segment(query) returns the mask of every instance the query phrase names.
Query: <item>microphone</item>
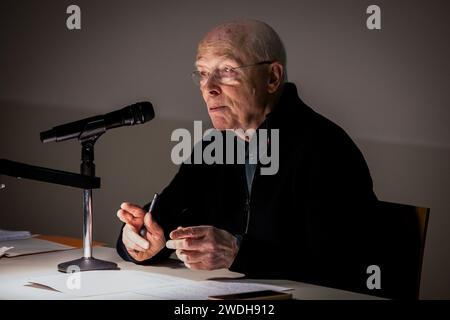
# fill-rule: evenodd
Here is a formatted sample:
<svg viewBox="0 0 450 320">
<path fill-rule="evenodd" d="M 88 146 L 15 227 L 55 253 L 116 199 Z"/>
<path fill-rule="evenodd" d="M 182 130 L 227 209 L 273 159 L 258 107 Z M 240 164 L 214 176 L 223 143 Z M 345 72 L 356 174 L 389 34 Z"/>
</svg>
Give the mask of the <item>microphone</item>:
<svg viewBox="0 0 450 320">
<path fill-rule="evenodd" d="M 123 108 L 119 110 L 113 111 L 106 114 L 91 117 L 54 127 L 52 129 L 40 133 L 40 139 L 42 143 L 53 142 L 58 142 L 76 138 L 79 140 L 85 140 L 102 134 L 107 130 L 119 127 L 136 125 L 145 123 L 153 119 L 155 115 L 153 107 L 150 102 L 139 102 Z"/>
</svg>

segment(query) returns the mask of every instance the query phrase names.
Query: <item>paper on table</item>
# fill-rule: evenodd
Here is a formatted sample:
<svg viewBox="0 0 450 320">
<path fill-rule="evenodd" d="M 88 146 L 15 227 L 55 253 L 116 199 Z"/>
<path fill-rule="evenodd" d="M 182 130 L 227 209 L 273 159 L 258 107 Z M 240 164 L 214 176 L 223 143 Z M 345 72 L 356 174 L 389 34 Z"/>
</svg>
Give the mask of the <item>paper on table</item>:
<svg viewBox="0 0 450 320">
<path fill-rule="evenodd" d="M 61 292 L 66 293 L 80 297 L 85 297 L 99 295 L 107 295 L 116 293 L 131 292 L 145 288 L 150 291 L 165 286 L 178 286 L 178 290 L 184 284 L 193 281 L 181 278 L 153 273 L 142 272 L 138 271 L 118 270 L 114 271 L 90 271 L 73 274 L 67 274 L 59 273 L 46 276 L 28 278 L 28 282 L 46 286 Z"/>
<path fill-rule="evenodd" d="M 22 239 L 26 239 L 31 237 L 31 233 L 28 231 L 12 231 L 8 230 L 0 229 L 0 241 L 17 240 Z"/>
<path fill-rule="evenodd" d="M 112 296 L 124 294 L 132 297 L 135 293 L 146 297 L 146 299 L 190 299 L 194 300 L 205 299 L 212 295 L 265 290 L 273 290 L 280 291 L 289 290 L 289 288 L 271 285 L 247 283 L 228 281 L 197 281 L 155 273 L 151 273 L 138 271 L 119 270 L 121 271 L 95 271 L 83 272 L 75 274 L 67 274 L 59 273 L 46 276 L 34 277 L 28 279 L 28 283 L 43 285 L 64 293 L 79 297 L 90 297 L 104 295 L 105 299 Z M 73 277 L 79 277 L 77 280 Z"/>
<path fill-rule="evenodd" d="M 13 247 L 12 249 L 8 250 L 5 254 L 6 257 L 13 257 L 23 255 L 31 254 L 48 252 L 66 250 L 72 249 L 75 247 L 64 245 L 49 241 L 35 238 L 28 239 L 16 240 L 4 241 L 0 241 L 0 247 Z"/>
<path fill-rule="evenodd" d="M 151 289 L 144 289 L 135 291 L 135 293 L 146 295 L 151 299 L 176 300 L 206 300 L 209 296 L 258 291 L 266 290 L 283 291 L 292 290 L 290 288 L 272 285 L 249 283 L 238 281 L 212 281 L 208 280 L 206 281 L 191 281 L 182 285 L 161 287 L 157 290 Z"/>
<path fill-rule="evenodd" d="M 14 247 L 0 247 L 0 257 L 2 257 L 6 252 L 7 251 L 13 248 Z"/>
<path fill-rule="evenodd" d="M 84 300 L 153 300 L 148 296 L 130 292 L 122 292 L 120 293 L 116 293 L 105 295 L 99 295 L 83 297 L 77 297 L 77 299 Z"/>
</svg>

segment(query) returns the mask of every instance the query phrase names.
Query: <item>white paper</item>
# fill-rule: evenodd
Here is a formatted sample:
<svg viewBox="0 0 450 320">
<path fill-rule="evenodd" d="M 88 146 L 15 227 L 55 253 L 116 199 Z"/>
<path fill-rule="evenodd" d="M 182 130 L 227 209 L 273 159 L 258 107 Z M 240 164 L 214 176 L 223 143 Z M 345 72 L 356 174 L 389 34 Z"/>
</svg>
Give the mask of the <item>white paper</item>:
<svg viewBox="0 0 450 320">
<path fill-rule="evenodd" d="M 23 239 L 31 238 L 31 233 L 28 231 L 12 231 L 1 229 L 0 230 L 0 241 L 16 240 Z"/>
<path fill-rule="evenodd" d="M 6 252 L 7 251 L 13 248 L 14 247 L 0 247 L 0 257 L 2 257 Z"/>
<path fill-rule="evenodd" d="M 161 287 L 180 284 L 191 281 L 176 277 L 163 275 L 155 273 L 150 273 L 137 271 L 119 270 L 113 271 L 92 271 L 72 273 L 57 273 L 47 276 L 33 277 L 28 279 L 29 283 L 44 285 L 60 292 L 81 297 L 86 297 L 100 295 L 108 295 L 116 293 L 134 292 L 134 291 L 145 288 L 150 291 Z"/>
<path fill-rule="evenodd" d="M 6 257 L 13 257 L 23 255 L 31 254 L 48 252 L 66 250 L 72 249 L 75 247 L 64 245 L 49 241 L 35 238 L 28 238 L 30 239 L 16 240 L 4 241 L 0 241 L 0 247 L 13 247 L 12 249 L 8 250 L 5 254 Z"/>
<path fill-rule="evenodd" d="M 157 299 L 166 300 L 206 300 L 209 296 L 260 291 L 264 290 L 285 291 L 290 290 L 290 288 L 272 285 L 250 283 L 234 281 L 189 281 L 191 282 L 181 283 L 181 285 L 176 285 L 161 287 L 156 290 L 152 289 L 145 289 L 134 291 L 137 293 L 149 296 L 152 299 L 159 300 Z"/>
<path fill-rule="evenodd" d="M 79 297 L 76 299 L 85 300 L 154 300 L 148 296 L 130 292 L 124 292 L 122 293 L 116 293 L 105 295 L 99 295 L 84 297 Z"/>
<path fill-rule="evenodd" d="M 138 271 L 117 270 L 115 271 L 95 271 L 79 272 L 70 274 L 58 273 L 44 276 L 32 277 L 26 280 L 30 283 L 46 286 L 65 294 L 73 296 L 87 298 L 91 297 L 93 298 L 102 296 L 106 299 L 118 299 L 127 297 L 131 299 L 180 300 L 179 299 L 201 300 L 206 299 L 212 295 L 226 294 L 266 290 L 271 290 L 282 291 L 289 290 L 289 288 L 271 285 L 249 283 L 233 281 L 197 281 L 171 276 L 153 273 Z"/>
</svg>

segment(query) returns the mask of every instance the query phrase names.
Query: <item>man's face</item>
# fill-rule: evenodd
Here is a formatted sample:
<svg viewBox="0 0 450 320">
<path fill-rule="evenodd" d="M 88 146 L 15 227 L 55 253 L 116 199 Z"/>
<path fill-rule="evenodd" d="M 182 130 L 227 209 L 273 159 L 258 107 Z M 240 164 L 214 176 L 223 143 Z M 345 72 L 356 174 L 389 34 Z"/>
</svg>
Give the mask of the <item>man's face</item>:
<svg viewBox="0 0 450 320">
<path fill-rule="evenodd" d="M 221 78 L 219 70 L 228 70 L 242 65 L 231 57 L 214 54 L 199 54 L 199 58 L 196 62 L 197 70 L 204 74 L 209 74 L 209 76 L 204 82 L 200 83 L 200 89 L 214 127 L 219 130 L 230 129 L 240 129 L 257 128 L 261 121 L 265 117 L 264 112 L 267 101 L 266 79 L 267 75 L 267 66 L 256 66 L 243 68 L 232 70 L 231 78 Z M 257 61 L 246 61 L 245 65 L 256 63 Z"/>
</svg>

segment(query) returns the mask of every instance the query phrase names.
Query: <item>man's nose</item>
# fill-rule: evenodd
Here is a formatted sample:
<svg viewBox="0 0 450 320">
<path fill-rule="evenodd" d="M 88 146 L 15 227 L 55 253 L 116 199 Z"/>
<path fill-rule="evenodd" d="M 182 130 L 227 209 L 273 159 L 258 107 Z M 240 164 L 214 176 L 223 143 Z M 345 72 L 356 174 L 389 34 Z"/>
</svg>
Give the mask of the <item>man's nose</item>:
<svg viewBox="0 0 450 320">
<path fill-rule="evenodd" d="M 218 79 L 217 78 L 215 73 L 212 73 L 206 81 L 206 82 L 203 87 L 203 88 L 209 95 L 214 96 L 219 95 L 221 92 L 220 84 Z"/>
</svg>

